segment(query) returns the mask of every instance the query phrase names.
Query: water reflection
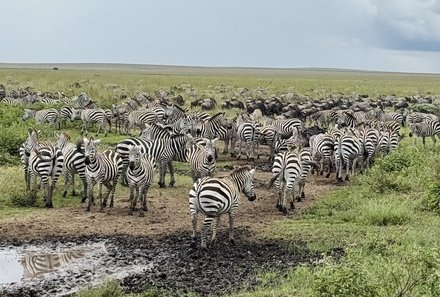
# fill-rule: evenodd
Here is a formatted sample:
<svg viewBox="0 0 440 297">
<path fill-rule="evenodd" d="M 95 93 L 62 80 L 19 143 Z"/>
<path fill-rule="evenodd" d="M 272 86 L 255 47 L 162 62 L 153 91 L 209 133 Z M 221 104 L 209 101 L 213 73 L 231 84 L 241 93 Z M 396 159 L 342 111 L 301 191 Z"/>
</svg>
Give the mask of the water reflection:
<svg viewBox="0 0 440 297">
<path fill-rule="evenodd" d="M 78 249 L 57 253 L 17 253 L 17 251 L 13 250 L 0 251 L 0 284 L 4 284 L 21 281 L 25 279 L 31 279 L 36 277 L 40 277 L 46 273 L 54 271 L 69 263 L 73 262 L 84 257 L 86 253 L 86 249 Z"/>
</svg>

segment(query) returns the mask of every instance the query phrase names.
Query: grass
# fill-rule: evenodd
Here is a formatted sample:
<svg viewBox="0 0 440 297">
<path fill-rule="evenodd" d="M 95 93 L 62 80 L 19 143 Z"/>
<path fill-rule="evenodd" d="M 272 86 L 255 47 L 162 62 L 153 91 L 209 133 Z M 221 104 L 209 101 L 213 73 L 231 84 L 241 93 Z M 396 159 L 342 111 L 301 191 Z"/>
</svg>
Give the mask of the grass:
<svg viewBox="0 0 440 297">
<path fill-rule="evenodd" d="M 440 147 L 433 148 L 429 139 L 426 149 L 414 146 L 411 139 L 405 138 L 398 151 L 375 162 L 374 168 L 364 175 L 354 178 L 348 185 L 320 200 L 295 219 L 275 221 L 265 232 L 268 237 L 305 242 L 308 248 L 326 255 L 331 251 L 344 249 L 344 258 L 337 260 L 327 256 L 313 266 L 301 266 L 284 273 L 273 271 L 263 272 L 259 276 L 263 283 L 254 290 L 236 293 L 232 296 L 434 296 L 440 295 L 440 176 Z M 237 93 L 244 87 L 252 89 L 267 88 L 270 94 L 294 92 L 320 99 L 335 93 L 351 94 L 355 93 L 373 96 L 395 94 L 399 96 L 419 94 L 440 95 L 440 81 L 437 75 L 414 75 L 364 72 L 289 70 L 267 70 L 249 69 L 242 71 L 231 69 L 204 69 L 198 72 L 193 69 L 160 68 L 160 74 L 155 74 L 155 69 L 80 69 L 63 69 L 57 71 L 40 69 L 0 69 L 0 81 L 9 88 L 30 85 L 36 89 L 54 91 L 63 90 L 70 95 L 76 95 L 83 91 L 88 92 L 92 97 L 106 105 L 116 101 L 121 91 L 131 94 L 136 90 L 150 92 L 160 89 L 172 90 L 171 86 L 182 84 L 192 84 L 199 97 L 212 95 L 217 99 L 227 98 Z M 13 205 L 8 197 L 20 196 L 24 188 L 21 170 L 16 166 L 4 168 L 0 174 L 0 212 L 0 216 L 12 216 L 40 211 L 40 207 L 18 207 Z M 118 285 L 111 283 L 99 288 L 82 291 L 77 296 L 124 296 Z M 188 188 L 192 181 L 189 176 L 178 174 L 176 193 Z M 111 135 L 103 139 L 103 145 L 112 146 L 124 136 Z M 168 292 L 153 289 L 136 296 L 166 296 Z M 72 202 L 61 199 L 58 188 L 54 201 L 55 207 L 62 207 Z M 68 128 L 74 140 L 78 135 L 78 126 Z M 224 85 L 226 93 L 214 92 L 214 86 Z M 176 170 L 184 173 L 188 168 L 183 164 L 176 164 Z M 117 197 L 127 195 L 126 189 L 118 187 Z M 153 187 L 149 195 L 158 195 L 158 189 Z M 183 94 L 188 106 L 189 95 Z M 75 82 L 80 84 L 79 88 L 74 87 Z M 228 161 L 221 166 L 229 165 Z M 107 84 L 117 84 L 111 87 Z"/>
</svg>

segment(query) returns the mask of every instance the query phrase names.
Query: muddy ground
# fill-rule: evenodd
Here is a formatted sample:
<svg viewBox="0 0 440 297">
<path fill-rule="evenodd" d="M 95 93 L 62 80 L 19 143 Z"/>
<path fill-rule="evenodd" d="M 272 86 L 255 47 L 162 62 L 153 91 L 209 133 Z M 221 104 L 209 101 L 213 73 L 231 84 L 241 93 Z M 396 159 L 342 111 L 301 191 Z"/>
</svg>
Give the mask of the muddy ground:
<svg viewBox="0 0 440 297">
<path fill-rule="evenodd" d="M 113 209 L 107 209 L 105 213 L 99 213 L 96 208 L 89 213 L 85 212 L 85 205 L 79 205 L 65 208 L 44 210 L 37 213 L 18 217 L 11 217 L 0 220 L 0 246 L 21 246 L 42 244 L 55 247 L 66 244 L 104 242 L 108 253 L 96 260 L 100 267 L 107 267 L 107 276 L 114 269 L 135 264 L 139 269 L 128 275 L 120 274 L 115 277 L 127 292 L 138 292 L 148 287 L 154 286 L 177 292 L 195 291 L 204 295 L 211 294 L 216 295 L 241 289 L 258 283 L 258 272 L 276 269 L 284 270 L 302 263 L 312 263 L 320 256 L 309 252 L 306 248 L 293 250 L 289 249 L 287 241 L 276 241 L 266 238 L 265 231 L 275 220 L 292 219 L 302 210 L 338 186 L 334 178 L 326 179 L 321 176 L 311 176 L 306 186 L 306 200 L 295 204 L 297 209 L 286 216 L 278 212 L 275 207 L 276 197 L 273 189 L 269 190 L 266 185 L 272 175 L 269 171 L 270 167 L 264 162 L 257 162 L 256 185 L 257 200 L 253 202 L 242 199 L 236 223 L 236 245 L 230 245 L 227 240 L 227 217 L 223 218 L 220 225 L 219 239 L 205 251 L 198 249 L 199 241 L 193 243 L 190 237 L 191 224 L 189 216 L 187 194 L 189 189 L 182 189 L 183 194 L 176 197 L 167 194 L 168 189 L 164 189 L 158 197 L 149 197 L 149 210 L 144 217 L 128 216 L 128 199 L 117 198 Z M 6 296 L 18 295 L 23 296 L 56 295 L 69 294 L 84 286 L 96 284 L 93 280 L 98 268 L 68 272 L 65 279 L 54 277 L 53 281 L 37 280 L 27 285 L 17 285 L 3 291 Z M 228 170 L 219 168 L 218 176 L 228 175 Z M 297 248 L 302 243 L 296 243 Z"/>
</svg>

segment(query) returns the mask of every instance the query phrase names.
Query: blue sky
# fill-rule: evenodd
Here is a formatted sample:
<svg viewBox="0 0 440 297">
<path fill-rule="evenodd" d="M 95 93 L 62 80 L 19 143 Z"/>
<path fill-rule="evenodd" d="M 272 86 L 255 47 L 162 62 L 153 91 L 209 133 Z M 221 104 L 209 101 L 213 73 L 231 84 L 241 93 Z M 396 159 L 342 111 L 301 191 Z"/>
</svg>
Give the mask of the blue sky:
<svg viewBox="0 0 440 297">
<path fill-rule="evenodd" d="M 310 0 L 306 1 L 284 0 L 156 0 L 74 0 L 3 0 L 2 5 L 2 16 L 0 20 L 0 62 L 25 63 L 128 63 L 209 66 L 287 67 L 323 67 L 412 72 L 440 72 L 440 1 L 434 0 Z"/>
</svg>

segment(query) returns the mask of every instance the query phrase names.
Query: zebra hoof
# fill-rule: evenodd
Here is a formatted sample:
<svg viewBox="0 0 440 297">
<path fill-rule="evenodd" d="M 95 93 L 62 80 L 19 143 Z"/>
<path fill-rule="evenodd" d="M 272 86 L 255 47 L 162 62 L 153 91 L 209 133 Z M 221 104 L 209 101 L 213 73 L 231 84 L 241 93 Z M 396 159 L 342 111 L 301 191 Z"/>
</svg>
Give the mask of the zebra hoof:
<svg viewBox="0 0 440 297">
<path fill-rule="evenodd" d="M 286 207 L 283 207 L 282 210 L 283 214 L 286 215 L 288 214 L 288 211 Z M 292 204 L 291 202 L 291 208 L 292 206 L 293 202 Z M 293 208 L 294 210 L 294 205 Z"/>
<path fill-rule="evenodd" d="M 255 159 L 256 158 L 252 157 L 248 159 L 251 161 L 255 161 Z"/>
<path fill-rule="evenodd" d="M 322 170 L 320 173 L 319 171 L 319 175 L 322 176 L 323 174 Z"/>
<path fill-rule="evenodd" d="M 301 199 L 305 199 L 305 195 L 304 192 L 302 192 L 301 197 Z"/>
<path fill-rule="evenodd" d="M 48 208 L 53 208 L 53 204 L 51 203 L 47 204 L 45 204 L 45 207 Z"/>
<path fill-rule="evenodd" d="M 133 210 L 130 210 L 128 213 L 128 215 L 133 216 Z"/>
<path fill-rule="evenodd" d="M 139 217 L 144 217 L 145 216 L 144 212 L 140 212 L 139 215 Z"/>
<path fill-rule="evenodd" d="M 342 183 L 343 182 L 342 178 L 337 178 L 338 183 Z"/>
<path fill-rule="evenodd" d="M 159 187 L 162 188 L 166 188 L 166 185 L 161 183 L 158 183 Z"/>
<path fill-rule="evenodd" d="M 86 210 L 86 212 L 90 212 L 91 208 L 90 210 L 90 207 L 87 207 Z"/>
<path fill-rule="evenodd" d="M 67 191 L 64 191 L 62 197 L 66 197 L 67 193 Z"/>
<path fill-rule="evenodd" d="M 72 196 L 77 196 L 77 194 L 73 189 L 72 194 Z"/>
<path fill-rule="evenodd" d="M 327 173 L 325 177 L 328 178 L 330 177 L 330 173 L 331 172 Z"/>
<path fill-rule="evenodd" d="M 290 204 L 290 210 L 294 210 L 295 208 L 294 204 L 292 201 Z M 300 199 L 300 201 L 301 201 L 301 200 Z"/>
<path fill-rule="evenodd" d="M 85 203 L 85 202 L 87 199 L 88 198 L 84 197 L 81 199 L 81 203 Z"/>
<path fill-rule="evenodd" d="M 169 186 L 169 188 L 174 188 L 174 183 L 170 183 Z"/>
<path fill-rule="evenodd" d="M 348 174 L 345 178 L 346 181 L 349 181 L 349 177 Z"/>
</svg>

